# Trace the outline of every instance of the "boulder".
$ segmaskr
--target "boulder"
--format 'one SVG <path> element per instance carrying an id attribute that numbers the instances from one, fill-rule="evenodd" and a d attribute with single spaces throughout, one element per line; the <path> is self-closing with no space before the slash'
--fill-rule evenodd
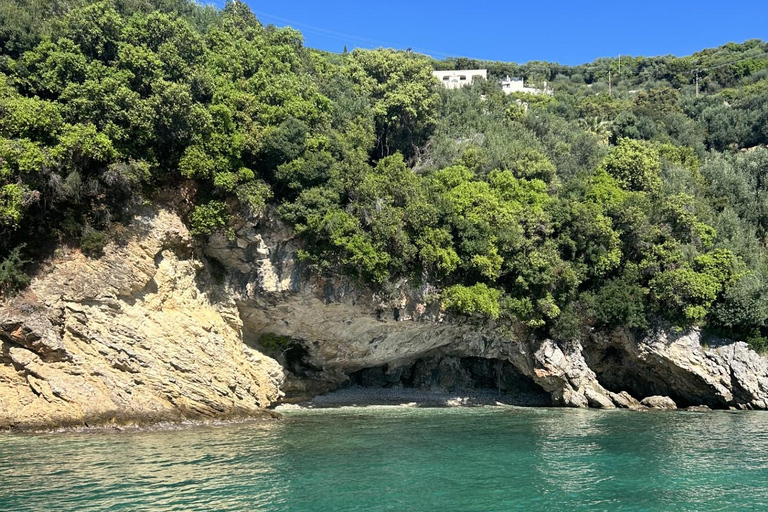
<path id="1" fill-rule="evenodd" d="M 677 409 L 677 405 L 670 397 L 664 396 L 654 395 L 656 396 L 645 397 L 641 402 L 641 404 L 649 408 L 654 409 L 673 410 Z"/>

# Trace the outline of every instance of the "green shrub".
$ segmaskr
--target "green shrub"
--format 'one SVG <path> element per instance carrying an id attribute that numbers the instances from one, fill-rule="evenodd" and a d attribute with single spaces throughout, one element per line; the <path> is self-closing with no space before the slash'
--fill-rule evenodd
<path id="1" fill-rule="evenodd" d="M 650 145 L 641 141 L 624 138 L 620 138 L 617 145 L 613 148 L 603 161 L 600 168 L 618 180 L 622 187 L 627 190 L 644 191 L 655 191 L 661 186 L 661 180 L 659 176 L 661 168 L 658 150 Z"/>
<path id="2" fill-rule="evenodd" d="M 86 255 L 90 257 L 98 257 L 103 254 L 103 250 L 109 240 L 107 234 L 103 232 L 94 230 L 86 230 L 80 241 L 80 250 Z"/>
<path id="3" fill-rule="evenodd" d="M 0 227 L 7 226 L 16 227 L 22 218 L 23 198 L 22 189 L 17 184 L 9 184 L 0 187 Z"/>
<path id="4" fill-rule="evenodd" d="M 260 337 L 259 342 L 263 349 L 272 353 L 284 352 L 286 350 L 293 344 L 292 338 L 274 333 L 265 333 Z"/>
<path id="5" fill-rule="evenodd" d="M 746 341 L 751 349 L 761 354 L 765 354 L 768 350 L 768 338 L 757 333 L 757 334 L 747 337 L 745 341 Z"/>
<path id="6" fill-rule="evenodd" d="M 238 199 L 251 215 L 260 215 L 266 210 L 267 202 L 271 199 L 273 195 L 269 185 L 261 181 L 247 181 L 237 187 L 235 192 Z"/>
<path id="7" fill-rule="evenodd" d="M 555 320 L 550 331 L 550 335 L 559 340 L 569 340 L 578 339 L 583 335 L 584 323 L 583 315 L 576 305 L 572 303 L 563 309 L 560 314 Z"/>
<path id="8" fill-rule="evenodd" d="M 616 279 L 610 281 L 595 294 L 593 304 L 594 316 L 598 323 L 609 326 L 617 326 L 633 328 L 643 328 L 647 326 L 647 321 L 645 309 L 645 299 L 649 291 L 634 283 L 621 279 Z"/>
<path id="9" fill-rule="evenodd" d="M 445 309 L 468 315 L 475 314 L 480 314 L 494 319 L 499 317 L 500 313 L 499 300 L 502 294 L 501 290 L 490 288 L 485 283 L 478 283 L 470 287 L 459 285 L 452 286 L 444 290 L 442 296 L 442 304 Z"/>
<path id="10" fill-rule="evenodd" d="M 221 201 L 212 201 L 203 205 L 196 206 L 190 217 L 191 228 L 190 231 L 192 235 L 208 235 L 225 226 L 228 220 L 228 209 L 226 204 Z"/>
<path id="11" fill-rule="evenodd" d="M 30 261 L 21 258 L 20 253 L 24 246 L 18 246 L 12 250 L 8 256 L 0 262 L 0 295 L 7 295 L 25 287 L 30 283 L 30 278 L 23 270 L 23 266 Z"/>
<path id="12" fill-rule="evenodd" d="M 707 314 L 712 303 L 717 297 L 722 285 L 717 278 L 709 274 L 697 272 L 690 268 L 682 267 L 677 269 L 658 273 L 650 282 L 651 293 L 660 308 L 660 312 L 685 324 L 695 324 L 701 322 Z"/>

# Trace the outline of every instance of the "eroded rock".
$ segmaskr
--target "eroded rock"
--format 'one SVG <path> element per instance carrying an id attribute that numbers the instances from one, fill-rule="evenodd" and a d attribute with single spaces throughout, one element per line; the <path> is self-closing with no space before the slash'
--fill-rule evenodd
<path id="1" fill-rule="evenodd" d="M 671 398 L 664 396 L 654 395 L 656 396 L 645 397 L 641 402 L 641 404 L 652 409 L 656 409 L 671 410 L 677 409 L 677 405 Z"/>
<path id="2" fill-rule="evenodd" d="M 609 396 L 615 405 L 620 408 L 633 409 L 641 409 L 646 408 L 640 402 L 626 391 L 622 391 L 618 393 L 609 392 Z"/>
<path id="3" fill-rule="evenodd" d="M 590 366 L 596 372 L 601 383 L 613 391 L 620 387 L 635 396 L 665 395 L 673 397 L 675 401 L 684 405 L 706 405 L 711 408 L 768 409 L 768 361 L 750 349 L 746 343 L 716 338 L 711 338 L 704 343 L 701 332 L 697 327 L 683 330 L 669 326 L 661 325 L 648 334 L 637 336 L 626 330 L 622 330 L 607 334 L 594 333 L 585 344 L 585 355 Z"/>
<path id="4" fill-rule="evenodd" d="M 92 260 L 76 252 L 52 263 L 52 270 L 35 278 L 27 292 L 0 306 L 0 427 L 28 428 L 89 425 L 109 423 L 149 423 L 169 420 L 217 418 L 256 415 L 279 398 L 283 372 L 277 362 L 242 343 L 240 316 L 233 300 L 216 293 L 199 259 L 193 255 L 192 241 L 180 218 L 166 211 L 154 211 L 138 216 L 131 229 L 134 236 L 124 245 L 109 244 L 102 259 Z"/>

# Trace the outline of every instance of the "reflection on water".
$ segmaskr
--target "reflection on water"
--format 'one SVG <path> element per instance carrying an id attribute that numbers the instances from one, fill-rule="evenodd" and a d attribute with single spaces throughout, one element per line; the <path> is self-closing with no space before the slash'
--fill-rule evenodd
<path id="1" fill-rule="evenodd" d="M 497 408 L 435 409 L 377 407 L 361 409 L 350 408 L 293 412 L 283 421 L 173 431 L 106 434 L 0 435 L 0 510 L 275 511 L 338 511 L 355 510 L 466 511 L 513 510 L 592 511 L 657 511 L 768 510 L 768 438 L 765 413 L 638 413 L 615 411 Z"/>
<path id="2" fill-rule="evenodd" d="M 542 494 L 572 495 L 584 492 L 603 480 L 612 478 L 612 476 L 601 473 L 597 467 L 597 457 L 600 447 L 595 441 L 603 434 L 596 416 L 587 411 L 573 410 L 565 429 L 561 418 L 541 416 L 534 425 L 535 438 L 537 457 L 532 469 L 537 472 L 540 481 L 539 490 Z"/>

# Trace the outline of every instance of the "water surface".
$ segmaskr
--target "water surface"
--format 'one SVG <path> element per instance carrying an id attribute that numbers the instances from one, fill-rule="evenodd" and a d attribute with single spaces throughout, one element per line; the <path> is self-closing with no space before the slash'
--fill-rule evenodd
<path id="1" fill-rule="evenodd" d="M 151 432 L 25 435 L 0 435 L 0 511 L 330 511 L 731 511 L 768 510 L 768 415 L 758 412 L 647 412 L 482 407 L 472 408 L 397 408 L 375 407 L 293 411 L 282 421 Z"/>

